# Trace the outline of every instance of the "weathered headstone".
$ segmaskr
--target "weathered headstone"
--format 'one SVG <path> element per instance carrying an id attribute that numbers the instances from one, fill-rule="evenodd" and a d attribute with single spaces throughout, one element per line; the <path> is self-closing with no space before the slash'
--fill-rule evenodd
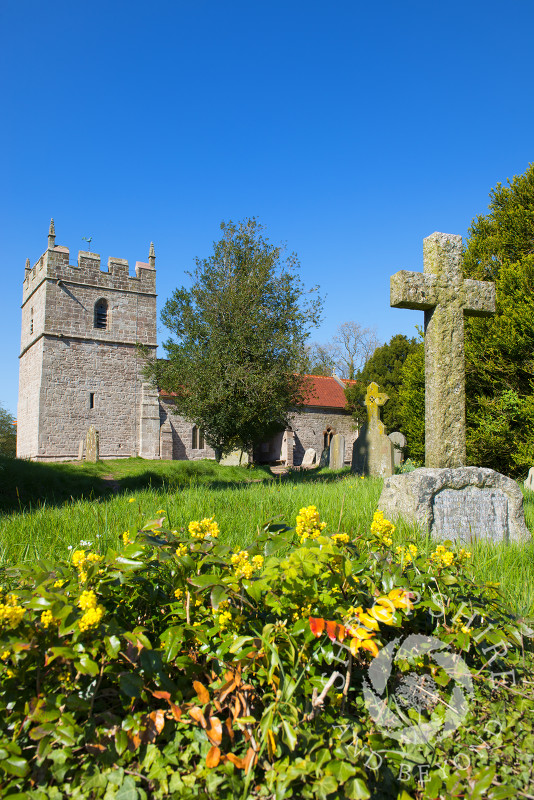
<path id="1" fill-rule="evenodd" d="M 464 465 L 466 460 L 465 427 L 465 380 L 464 315 L 477 316 L 488 316 L 495 313 L 495 283 L 464 279 L 462 273 L 462 236 L 435 232 L 424 240 L 424 274 L 402 270 L 391 277 L 391 307 L 424 310 L 425 336 L 425 466 L 430 467 L 455 467 Z"/>
<path id="2" fill-rule="evenodd" d="M 515 481 L 490 469 L 474 467 L 461 467 L 448 469 L 421 468 L 409 473 L 390 477 L 384 484 L 378 507 L 388 519 L 402 518 L 421 527 L 440 539 L 468 541 L 477 537 L 490 539 L 494 541 L 524 541 L 531 537 L 524 523 L 522 492 Z"/>
<path id="3" fill-rule="evenodd" d="M 139 456 L 146 459 L 160 459 L 160 415 L 158 390 L 149 383 L 143 383 L 141 390 L 140 417 Z"/>
<path id="4" fill-rule="evenodd" d="M 319 468 L 329 467 L 330 451 L 329 447 L 326 447 L 322 450 L 319 463 Z"/>
<path id="5" fill-rule="evenodd" d="M 83 461 L 84 445 L 84 441 L 83 439 L 79 441 L 78 457 L 78 461 Z"/>
<path id="6" fill-rule="evenodd" d="M 365 403 L 367 408 L 368 420 L 361 428 L 358 437 L 354 443 L 352 457 L 352 471 L 362 475 L 385 477 L 392 475 L 393 471 L 393 444 L 385 434 L 385 428 L 380 418 L 380 408 L 389 398 L 385 393 L 381 393 L 377 384 L 373 381 L 367 388 Z"/>
<path id="7" fill-rule="evenodd" d="M 394 462 L 394 467 L 400 466 L 404 461 L 404 450 L 406 447 L 407 441 L 405 435 L 398 431 L 396 431 L 389 434 L 388 437 L 393 444 L 394 448 L 393 454 Z"/>
<path id="8" fill-rule="evenodd" d="M 171 424 L 169 419 L 167 418 L 160 427 L 159 436 L 160 444 L 159 448 L 160 458 L 163 460 L 173 460 L 173 433 Z"/>
<path id="9" fill-rule="evenodd" d="M 99 436 L 98 431 L 95 430 L 94 426 L 90 426 L 87 433 L 85 447 L 86 456 L 85 457 L 87 462 L 96 463 L 99 458 Z"/>
<path id="10" fill-rule="evenodd" d="M 340 470 L 344 468 L 345 454 L 345 437 L 341 434 L 335 434 L 332 438 L 330 443 L 329 462 L 330 468 L 334 470 Z"/>
<path id="11" fill-rule="evenodd" d="M 524 482 L 524 486 L 525 488 L 531 490 L 529 491 L 534 491 L 534 467 L 530 467 L 528 475 Z"/>
<path id="12" fill-rule="evenodd" d="M 246 466 L 249 462 L 249 453 L 240 449 L 236 449 L 221 457 L 220 464 L 224 466 Z"/>
<path id="13" fill-rule="evenodd" d="M 425 467 L 406 474 L 393 476 L 385 480 L 378 507 L 390 519 L 401 517 L 424 528 L 433 535 L 442 539 L 456 539 L 489 538 L 495 541 L 524 540 L 530 536 L 524 522 L 522 492 L 513 480 L 492 470 L 465 466 L 465 387 L 464 314 L 487 316 L 495 312 L 495 287 L 493 283 L 463 279 L 461 268 L 462 254 L 461 236 L 435 233 L 424 240 L 424 274 L 402 271 L 391 277 L 391 305 L 395 307 L 423 309 L 425 313 Z"/>
<path id="14" fill-rule="evenodd" d="M 316 451 L 312 448 L 308 448 L 305 452 L 301 463 L 301 467 L 306 468 L 310 468 L 315 465 L 316 461 Z"/>

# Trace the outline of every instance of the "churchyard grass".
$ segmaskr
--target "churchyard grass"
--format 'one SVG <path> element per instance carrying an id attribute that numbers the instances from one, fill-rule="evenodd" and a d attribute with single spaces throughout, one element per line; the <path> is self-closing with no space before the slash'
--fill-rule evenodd
<path id="1" fill-rule="evenodd" d="M 296 472 L 282 479 L 261 468 L 220 467 L 213 462 L 148 462 L 139 458 L 93 464 L 35 464 L 2 459 L 0 465 L 9 467 L 8 479 L 4 483 L 4 499 L 7 495 L 6 484 L 11 485 L 10 502 L 14 497 L 13 480 L 22 483 L 25 504 L 0 517 L 0 565 L 5 567 L 46 558 L 63 558 L 83 543 L 88 543 L 103 555 L 108 547 L 115 547 L 119 536 L 128 528 L 165 515 L 165 524 L 176 530 L 187 526 L 191 520 L 214 516 L 221 529 L 220 540 L 234 548 L 251 545 L 263 525 L 270 520 L 293 522 L 299 509 L 314 503 L 330 531 L 341 530 L 355 538 L 368 531 L 381 492 L 382 480 L 369 478 L 362 480 L 345 471 L 336 473 L 329 470 Z M 522 617 L 534 616 L 534 544 L 502 546 L 481 541 L 471 546 L 472 558 L 469 569 L 476 580 L 498 583 L 511 612 Z M 401 523 L 393 535 L 393 548 L 413 542 L 421 554 L 429 555 L 436 545 L 421 532 Z M 34 490 L 37 500 L 35 506 L 28 500 L 32 480 L 20 481 L 23 470 L 32 471 L 39 467 L 45 477 Z M 534 493 L 525 491 L 525 518 L 530 531 L 534 531 Z M 117 494 L 101 482 L 109 474 L 120 484 Z"/>

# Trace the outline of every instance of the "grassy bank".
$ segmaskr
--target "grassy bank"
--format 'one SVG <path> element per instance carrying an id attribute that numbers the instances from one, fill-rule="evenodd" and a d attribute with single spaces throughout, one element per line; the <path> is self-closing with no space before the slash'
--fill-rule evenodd
<path id="1" fill-rule="evenodd" d="M 0 565 L 9 566 L 42 558 L 61 558 L 82 544 L 103 554 L 109 546 L 115 546 L 123 531 L 165 514 L 167 526 L 171 529 L 185 527 L 192 520 L 214 515 L 221 529 L 221 540 L 233 546 L 246 546 L 256 538 L 258 529 L 269 519 L 281 519 L 293 525 L 300 507 L 315 504 L 331 531 L 340 529 L 355 538 L 368 530 L 380 495 L 382 481 L 375 479 L 359 479 L 347 472 L 333 473 L 327 470 L 293 474 L 281 480 L 266 470 L 219 466 L 213 462 L 148 462 L 138 459 L 91 464 L 35 464 L 4 459 L 0 464 L 4 512 L 0 518 Z M 523 617 L 534 615 L 534 544 L 501 546 L 479 541 L 472 549 L 471 571 L 475 580 L 499 583 L 510 610 Z M 408 541 L 414 542 L 422 553 L 429 554 L 435 547 L 434 543 L 410 527 L 401 524 L 394 536 L 393 548 Z M 534 530 L 534 493 L 527 492 L 525 499 L 525 517 L 530 531 Z"/>

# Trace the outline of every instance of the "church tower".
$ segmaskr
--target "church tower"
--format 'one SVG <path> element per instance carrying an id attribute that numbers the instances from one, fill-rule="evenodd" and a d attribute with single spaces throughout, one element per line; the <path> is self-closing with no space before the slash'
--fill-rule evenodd
<path id="1" fill-rule="evenodd" d="M 135 277 L 131 277 L 127 260 L 109 257 L 107 272 L 100 269 L 100 256 L 92 252 L 79 252 L 77 266 L 69 265 L 69 248 L 55 245 L 55 223 L 51 220 L 47 249 L 32 268 L 27 259 L 23 286 L 22 325 L 17 422 L 17 456 L 41 461 L 73 460 L 78 457 L 80 443 L 92 424 L 99 433 L 101 458 L 126 457 L 139 454 L 147 458 L 159 458 L 159 406 L 156 392 L 142 380 L 143 359 L 136 345 L 143 344 L 154 358 L 157 347 L 156 311 L 156 278 L 154 245 L 150 245 L 148 263 L 135 262 Z"/>

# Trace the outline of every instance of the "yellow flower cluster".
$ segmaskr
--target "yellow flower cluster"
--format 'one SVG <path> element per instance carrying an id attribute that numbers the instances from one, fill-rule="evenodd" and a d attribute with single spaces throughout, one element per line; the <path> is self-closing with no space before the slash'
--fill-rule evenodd
<path id="1" fill-rule="evenodd" d="M 231 563 L 235 569 L 235 576 L 238 580 L 242 578 L 250 579 L 253 573 L 261 569 L 263 565 L 264 559 L 262 555 L 255 555 L 250 561 L 248 551 L 244 550 L 232 554 L 231 559 Z"/>
<path id="2" fill-rule="evenodd" d="M 59 579 L 55 581 L 53 585 L 53 588 L 61 588 L 66 582 L 66 580 L 60 579 Z"/>
<path id="3" fill-rule="evenodd" d="M 406 565 L 410 564 L 417 555 L 418 549 L 414 544 L 410 544 L 406 547 L 400 546 L 396 548 L 396 557 L 395 562 L 401 564 Z"/>
<path id="4" fill-rule="evenodd" d="M 72 562 L 78 571 L 79 578 L 82 583 L 87 580 L 87 567 L 92 563 L 98 562 L 100 560 L 100 556 L 95 553 L 90 552 L 86 554 L 84 550 L 75 550 L 72 555 Z"/>
<path id="5" fill-rule="evenodd" d="M 129 535 L 129 531 L 125 531 L 122 535 L 123 544 L 125 547 L 133 542 L 132 541 Z"/>
<path id="6" fill-rule="evenodd" d="M 44 628 L 48 628 L 52 624 L 54 623 L 54 618 L 52 612 L 49 610 L 44 610 L 41 615 L 41 623 Z"/>
<path id="7" fill-rule="evenodd" d="M 313 539 L 317 539 L 326 527 L 326 523 L 321 521 L 316 506 L 313 505 L 301 508 L 296 518 L 296 532 L 300 539 L 301 544 L 305 542 L 308 538 Z"/>
<path id="8" fill-rule="evenodd" d="M 349 535 L 345 533 L 336 533 L 332 534 L 331 539 L 337 544 L 347 544 L 349 541 Z"/>
<path id="9" fill-rule="evenodd" d="M 384 519 L 383 512 L 377 510 L 373 516 L 373 520 L 371 526 L 371 532 L 381 545 L 388 547 L 392 546 L 392 535 L 395 530 L 395 526 L 388 520 Z"/>
<path id="10" fill-rule="evenodd" d="M 79 629 L 83 632 L 95 627 L 99 624 L 104 612 L 104 607 L 97 605 L 97 598 L 95 593 L 91 590 L 82 592 L 77 605 L 85 612 L 78 623 Z"/>
<path id="11" fill-rule="evenodd" d="M 179 588 L 175 590 L 174 595 L 177 600 L 181 601 L 183 598 L 184 593 L 182 589 L 180 588 Z"/>
<path id="12" fill-rule="evenodd" d="M 188 551 L 188 546 L 185 544 L 179 544 L 176 549 L 176 555 L 177 557 L 181 557 L 185 555 Z"/>
<path id="13" fill-rule="evenodd" d="M 228 626 L 232 619 L 232 615 L 230 611 L 223 611 L 219 614 L 218 619 L 219 625 L 221 630 L 225 630 Z"/>
<path id="14" fill-rule="evenodd" d="M 7 624 L 8 627 L 15 628 L 23 618 L 26 610 L 18 605 L 18 595 L 14 594 L 9 594 L 5 599 L 5 603 L 0 603 L 0 625 Z"/>
<path id="15" fill-rule="evenodd" d="M 438 545 L 435 551 L 431 554 L 430 559 L 434 564 L 440 568 L 445 568 L 449 567 L 455 563 L 459 564 L 471 558 L 471 553 L 463 548 L 460 549 L 457 554 L 442 545 Z"/>
<path id="16" fill-rule="evenodd" d="M 394 589 L 389 592 L 387 596 L 381 596 L 377 598 L 373 607 L 365 610 L 360 606 L 356 608 L 350 606 L 345 619 L 353 623 L 347 627 L 347 634 L 351 637 L 350 650 L 354 656 L 359 649 L 367 650 L 376 656 L 379 648 L 373 638 L 379 629 L 379 623 L 386 624 L 392 624 L 396 609 L 409 609 L 411 605 L 410 593 L 403 589 Z"/>
<path id="17" fill-rule="evenodd" d="M 209 518 L 205 518 L 200 521 L 191 521 L 188 526 L 189 533 L 194 538 L 202 540 L 207 536 L 214 538 L 217 538 L 219 534 L 219 529 L 218 525 L 215 521 L 214 517 Z"/>
<path id="18" fill-rule="evenodd" d="M 9 650 L 5 650 L 1 653 L 0 654 L 0 659 L 3 661 L 7 660 L 10 656 L 10 652 Z"/>

